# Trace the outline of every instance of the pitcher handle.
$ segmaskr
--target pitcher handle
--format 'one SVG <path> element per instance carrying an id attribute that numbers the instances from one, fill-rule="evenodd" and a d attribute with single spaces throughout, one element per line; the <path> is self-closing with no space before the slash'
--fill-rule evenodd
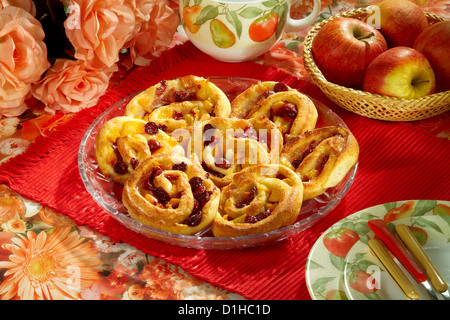
<path id="1" fill-rule="evenodd" d="M 298 31 L 307 27 L 313 24 L 320 12 L 321 5 L 321 1 L 319 0 L 314 0 L 314 5 L 313 10 L 310 15 L 302 19 L 297 20 L 295 19 L 290 18 L 289 13 L 288 15 L 286 23 L 286 27 L 285 32 L 293 32 Z"/>

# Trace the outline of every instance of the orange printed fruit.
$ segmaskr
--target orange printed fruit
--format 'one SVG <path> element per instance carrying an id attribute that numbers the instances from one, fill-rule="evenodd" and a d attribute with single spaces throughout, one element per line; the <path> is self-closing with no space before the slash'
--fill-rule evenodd
<path id="1" fill-rule="evenodd" d="M 419 243 L 422 246 L 426 244 L 428 237 L 428 236 L 427 232 L 423 229 L 419 227 L 413 226 L 409 226 L 409 228 Z"/>
<path id="2" fill-rule="evenodd" d="M 265 15 L 259 18 L 252 22 L 249 28 L 249 35 L 252 40 L 256 42 L 261 42 L 266 40 L 270 38 L 274 33 L 278 25 L 278 15 L 274 12 L 270 12 Z"/>
<path id="3" fill-rule="evenodd" d="M 212 19 L 210 23 L 210 29 L 212 37 L 212 39 L 216 46 L 220 48 L 228 48 L 235 44 L 236 42 L 236 37 L 234 33 L 220 20 L 216 19 Z"/>
<path id="4" fill-rule="evenodd" d="M 353 270 L 349 276 L 349 283 L 350 287 L 359 292 L 366 294 L 370 294 L 375 292 L 379 286 L 374 277 L 373 277 L 369 274 L 366 272 L 358 270 L 354 271 Z"/>
<path id="5" fill-rule="evenodd" d="M 437 204 L 433 210 L 433 214 L 436 215 L 446 216 L 450 216 L 450 206 L 448 206 L 444 204 Z"/>
<path id="6" fill-rule="evenodd" d="M 348 300 L 348 298 L 345 292 L 340 290 L 332 289 L 326 293 L 326 300 Z"/>
<path id="7" fill-rule="evenodd" d="M 183 12 L 183 16 L 184 22 L 189 31 L 194 34 L 198 32 L 201 26 L 202 25 L 196 25 L 195 22 L 198 17 L 199 16 L 202 9 L 202 7 L 198 5 L 196 5 L 192 6 L 184 7 Z"/>
<path id="8" fill-rule="evenodd" d="M 414 210 L 415 205 L 415 201 L 408 201 L 399 207 L 395 208 L 394 208 L 390 210 L 386 213 L 384 217 L 384 221 L 387 223 L 401 219 L 407 218 L 410 217 Z"/>

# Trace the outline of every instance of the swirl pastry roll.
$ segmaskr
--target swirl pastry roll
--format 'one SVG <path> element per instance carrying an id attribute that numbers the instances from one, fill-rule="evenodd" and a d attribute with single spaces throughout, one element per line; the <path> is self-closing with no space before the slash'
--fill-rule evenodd
<path id="1" fill-rule="evenodd" d="M 292 170 L 285 166 L 276 164 L 263 164 L 247 168 L 234 175 L 230 184 L 221 190 L 219 213 L 214 219 L 211 229 L 215 237 L 231 237 L 244 236 L 269 232 L 291 224 L 296 221 L 301 209 L 303 196 L 303 185 L 299 176 Z"/>
<path id="2" fill-rule="evenodd" d="M 247 118 L 253 110 L 254 106 L 257 105 L 260 101 L 277 92 L 291 91 L 296 90 L 291 88 L 285 84 L 281 82 L 267 81 L 262 81 L 264 82 L 259 82 L 251 86 L 238 95 L 236 97 L 231 103 L 231 110 L 230 117 L 234 118 L 243 119 Z"/>
<path id="3" fill-rule="evenodd" d="M 122 196 L 122 200 L 132 218 L 146 225 L 169 232 L 181 234 L 192 235 L 207 227 L 216 215 L 220 197 L 220 191 L 208 177 L 208 175 L 194 158 L 176 157 L 166 154 L 158 154 L 148 158 L 137 167 L 125 184 Z"/>
<path id="4" fill-rule="evenodd" d="M 128 179 L 131 173 L 141 161 L 153 154 L 164 153 L 170 153 L 178 143 L 162 130 L 157 124 L 138 119 L 122 116 L 111 119 L 101 127 L 96 137 L 95 148 L 95 155 L 100 170 L 106 178 L 111 178 L 116 182 L 122 184 Z"/>
<path id="5" fill-rule="evenodd" d="M 282 146 L 282 138 L 281 134 L 274 124 L 265 117 L 254 118 L 249 120 L 239 119 L 221 118 L 215 117 L 203 122 L 194 128 L 193 140 L 191 142 L 191 152 L 194 152 L 201 161 L 203 167 L 210 175 L 211 179 L 217 186 L 222 187 L 230 183 L 232 175 L 247 167 L 263 163 L 278 163 L 280 153 Z"/>
<path id="6" fill-rule="evenodd" d="M 315 128 L 317 122 L 318 114 L 317 110 L 313 102 L 305 95 L 283 84 L 278 83 L 274 85 L 274 90 L 267 90 L 262 95 L 248 94 L 250 90 L 251 94 L 255 89 L 251 87 L 242 93 L 242 97 L 241 96 L 236 97 L 232 104 L 233 115 L 237 114 L 235 110 L 245 110 L 247 106 L 242 106 L 246 103 L 243 97 L 251 96 L 249 105 L 254 105 L 249 112 L 245 112 L 247 119 L 261 116 L 265 116 L 275 123 L 283 135 L 286 142 L 293 137 Z M 260 98 L 254 103 L 255 97 Z"/>
<path id="7" fill-rule="evenodd" d="M 199 120 L 200 121 L 214 116 L 221 117 L 228 117 L 231 110 L 230 103 L 224 92 L 213 83 L 206 79 L 191 75 L 169 80 L 164 80 L 142 92 L 132 99 L 126 107 L 125 114 L 127 116 L 138 118 L 166 125 L 170 131 L 192 125 L 194 121 Z"/>
<path id="8" fill-rule="evenodd" d="M 359 146 L 356 139 L 350 131 L 339 125 L 320 128 L 307 132 L 302 135 L 293 138 L 284 145 L 280 158 L 280 163 L 290 166 L 302 178 L 304 189 L 304 193 L 303 197 L 304 201 L 313 198 L 322 194 L 329 188 L 337 186 L 344 178 L 352 167 L 357 163 L 359 155 Z"/>

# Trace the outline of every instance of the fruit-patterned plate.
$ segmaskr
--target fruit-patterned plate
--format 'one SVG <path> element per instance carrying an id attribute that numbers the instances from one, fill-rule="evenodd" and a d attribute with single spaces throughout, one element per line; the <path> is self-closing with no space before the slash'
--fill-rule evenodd
<path id="1" fill-rule="evenodd" d="M 396 300 L 404 298 L 399 290 L 370 253 L 367 244 L 368 240 L 375 236 L 366 223 L 372 219 L 382 219 L 392 227 L 400 223 L 404 223 L 412 228 L 415 235 L 446 281 L 450 283 L 450 201 L 424 200 L 410 200 L 389 203 L 375 206 L 359 211 L 339 221 L 324 232 L 314 245 L 308 257 L 305 272 L 306 283 L 312 299 L 319 300 L 379 300 Z M 412 284 L 426 297 L 419 284 L 414 283 L 411 277 Z"/>

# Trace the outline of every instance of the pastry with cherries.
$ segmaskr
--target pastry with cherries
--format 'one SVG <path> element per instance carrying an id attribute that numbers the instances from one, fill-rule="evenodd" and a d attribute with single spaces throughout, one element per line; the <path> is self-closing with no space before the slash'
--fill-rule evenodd
<path id="1" fill-rule="evenodd" d="M 255 117 L 265 116 L 275 123 L 283 135 L 284 140 L 287 141 L 293 137 L 315 128 L 318 117 L 318 112 L 312 100 L 305 95 L 293 89 L 282 83 L 264 82 L 253 85 L 235 98 L 231 105 L 231 117 L 244 117 L 247 119 Z"/>
<path id="2" fill-rule="evenodd" d="M 167 154 L 160 154 L 151 156 L 142 162 L 131 175 L 125 184 L 122 195 L 122 201 L 131 217 L 145 225 L 172 233 L 192 235 L 206 228 L 212 221 L 217 213 L 220 196 L 220 190 L 214 184 L 198 162 L 194 157 L 189 158 Z"/>
<path id="3" fill-rule="evenodd" d="M 215 237 L 230 237 L 245 236 L 269 232 L 291 224 L 297 219 L 301 209 L 303 198 L 303 185 L 299 176 L 292 170 L 286 166 L 274 164 L 263 164 L 247 168 L 233 175 L 231 183 L 222 189 L 218 213 L 213 222 L 211 228 Z"/>
<path id="4" fill-rule="evenodd" d="M 192 140 L 190 144 L 191 150 L 198 158 L 201 162 L 203 167 L 210 175 L 211 179 L 218 187 L 222 187 L 230 183 L 233 175 L 245 168 L 254 165 L 265 163 L 277 162 L 282 146 L 282 137 L 277 127 L 269 120 L 263 116 L 257 118 L 247 119 L 236 119 L 215 117 L 202 122 L 199 126 L 193 128 Z"/>
<path id="5" fill-rule="evenodd" d="M 99 169 L 107 179 L 111 178 L 114 182 L 122 184 L 128 179 L 130 175 L 139 164 L 143 160 L 153 154 L 164 153 L 170 153 L 178 145 L 177 141 L 172 139 L 170 135 L 166 134 L 156 123 L 143 121 L 145 120 L 130 118 L 125 116 L 121 116 L 110 119 L 100 129 L 96 137 L 95 146 L 95 157 L 98 163 Z"/>
<path id="6" fill-rule="evenodd" d="M 130 101 L 126 107 L 125 114 L 127 116 L 154 122 L 166 126 L 168 131 L 171 132 L 177 129 L 191 126 L 196 121 L 206 120 L 210 117 L 229 117 L 231 109 L 230 103 L 224 92 L 213 83 L 207 79 L 191 75 L 169 80 L 163 80 L 140 93 Z"/>
<path id="7" fill-rule="evenodd" d="M 345 177 L 358 160 L 359 154 L 359 146 L 356 139 L 350 131 L 339 125 L 319 128 L 307 132 L 288 141 L 284 146 L 280 156 L 280 161 L 293 169 L 302 178 L 304 189 L 304 201 L 314 198 L 324 193 L 330 188 L 337 186 Z"/>

